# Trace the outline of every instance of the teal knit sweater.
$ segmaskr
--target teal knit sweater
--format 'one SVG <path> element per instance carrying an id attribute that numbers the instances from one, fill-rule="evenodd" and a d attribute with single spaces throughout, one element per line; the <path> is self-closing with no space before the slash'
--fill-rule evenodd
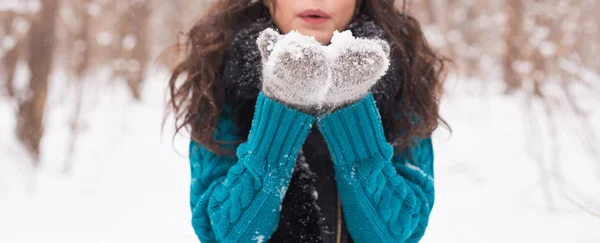
<path id="1" fill-rule="evenodd" d="M 433 152 L 431 138 L 422 139 L 398 155 L 393 156 L 393 148 L 385 139 L 380 115 L 371 92 L 359 101 L 321 117 L 315 117 L 291 108 L 267 97 L 261 92 L 258 97 L 251 127 L 247 141 L 237 146 L 235 158 L 216 155 L 192 140 L 190 144 L 191 186 L 190 204 L 193 216 L 192 225 L 201 242 L 266 242 L 278 226 L 280 207 L 290 181 L 297 155 L 313 124 L 317 124 L 326 142 L 332 158 L 343 211 L 349 233 L 355 242 L 418 242 L 424 234 L 434 201 L 433 164 Z M 238 139 L 233 133 L 235 126 L 229 118 L 230 109 L 225 109 L 218 123 L 214 138 L 231 141 Z"/>

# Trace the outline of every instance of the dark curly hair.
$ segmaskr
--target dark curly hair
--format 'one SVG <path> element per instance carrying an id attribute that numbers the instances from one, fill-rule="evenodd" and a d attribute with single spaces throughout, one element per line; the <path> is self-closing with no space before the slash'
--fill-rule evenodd
<path id="1" fill-rule="evenodd" d="M 206 12 L 186 34 L 185 42 L 177 44 L 183 52 L 182 60 L 174 66 L 169 82 L 170 99 L 168 108 L 175 116 L 177 134 L 183 128 L 191 129 L 191 138 L 215 153 L 225 153 L 221 145 L 223 141 L 217 141 L 213 137 L 219 117 L 226 103 L 224 87 L 218 85 L 219 71 L 222 66 L 224 50 L 231 42 L 236 32 L 268 14 L 268 10 L 260 1 L 246 0 L 215 0 Z M 449 60 L 432 49 L 426 40 L 419 22 L 413 17 L 406 13 L 406 1 L 398 9 L 391 0 L 357 0 L 357 12 L 370 18 L 385 31 L 393 49 L 401 60 L 399 69 L 404 71 L 401 84 L 388 110 L 381 111 L 383 121 L 392 121 L 385 131 L 395 138 L 392 144 L 397 152 L 410 145 L 414 137 L 428 137 L 439 124 L 446 124 L 439 114 L 439 105 L 445 73 L 445 67 Z M 407 119 L 398 119 L 392 116 L 398 112 Z M 234 141 L 239 143 L 244 141 Z"/>

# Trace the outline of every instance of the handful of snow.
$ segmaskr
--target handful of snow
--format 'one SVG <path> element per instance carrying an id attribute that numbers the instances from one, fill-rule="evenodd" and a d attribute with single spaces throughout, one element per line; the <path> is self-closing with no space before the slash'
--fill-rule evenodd
<path id="1" fill-rule="evenodd" d="M 302 35 L 295 30 L 283 35 L 270 28 L 263 31 L 258 38 L 257 43 L 264 63 L 262 90 L 268 96 L 305 111 L 321 110 L 325 108 L 332 109 L 357 100 L 365 96 L 371 88 L 387 70 L 389 65 L 389 45 L 384 40 L 355 38 L 350 30 L 341 32 L 335 31 L 331 40 L 331 44 L 323 47 L 314 37 Z"/>
<path id="2" fill-rule="evenodd" d="M 344 48 L 342 47 L 348 47 L 352 46 L 353 42 L 355 42 L 356 38 L 355 38 L 350 30 L 345 30 L 347 31 L 340 32 L 336 30 L 334 32 L 330 42 L 330 46 L 327 46 L 331 53 L 332 52 L 338 52 Z"/>

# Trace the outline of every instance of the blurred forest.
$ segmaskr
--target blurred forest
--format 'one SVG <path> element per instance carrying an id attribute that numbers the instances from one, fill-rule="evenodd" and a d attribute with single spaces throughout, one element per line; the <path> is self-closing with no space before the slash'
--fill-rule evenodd
<path id="1" fill-rule="evenodd" d="M 598 160 L 597 141 L 586 117 L 591 108 L 580 104 L 579 100 L 600 97 L 598 78 L 600 71 L 600 0 L 479 0 L 426 0 L 422 1 L 396 2 L 420 20 L 431 45 L 455 60 L 456 68 L 452 70 L 461 78 L 461 82 L 480 82 L 479 87 L 486 88 L 488 83 L 501 82 L 506 95 L 523 94 L 530 98 L 530 105 L 542 105 L 546 118 L 552 121 L 556 113 L 566 113 L 578 118 L 571 126 L 584 130 L 579 134 L 590 154 Z M 10 97 L 18 103 L 16 133 L 18 138 L 35 159 L 39 157 L 40 140 L 44 137 L 44 112 L 53 108 L 46 105 L 50 74 L 55 70 L 66 72 L 71 89 L 81 91 L 87 82 L 97 82 L 85 77 L 104 67 L 111 71 L 110 82 L 126 82 L 133 100 L 140 99 L 140 89 L 144 82 L 146 69 L 161 64 L 155 61 L 159 53 L 177 40 L 211 1 L 190 0 L 3 0 L 0 5 L 0 96 Z M 72 108 L 69 121 L 73 141 L 81 128 L 79 122 L 80 102 L 76 102 Z M 30 81 L 26 84 L 16 84 L 14 80 L 19 66 L 28 67 Z M 546 132 L 551 134 L 559 124 L 553 123 Z M 78 92 L 80 101 L 82 92 Z"/>
<path id="2" fill-rule="evenodd" d="M 94 80 L 85 80 L 86 75 L 92 75 L 99 69 L 105 68 L 111 71 L 110 78 L 112 82 L 125 82 L 129 88 L 132 98 L 140 100 L 140 89 L 145 79 L 144 74 L 150 66 L 155 65 L 155 60 L 159 53 L 174 42 L 179 34 L 206 8 L 207 2 L 194 0 L 172 0 L 167 1 L 143 0 L 3 0 L 0 5 L 0 95 L 10 97 L 18 101 L 16 133 L 19 139 L 34 158 L 34 164 L 38 162 L 40 142 L 44 134 L 43 113 L 52 107 L 46 107 L 49 77 L 52 70 L 59 70 L 66 73 L 71 87 L 76 90 L 79 97 L 73 107 L 69 123 L 74 135 L 78 134 L 79 126 L 78 121 L 83 85 Z M 27 87 L 20 87 L 14 83 L 15 75 L 19 65 L 29 67 L 30 75 Z"/>

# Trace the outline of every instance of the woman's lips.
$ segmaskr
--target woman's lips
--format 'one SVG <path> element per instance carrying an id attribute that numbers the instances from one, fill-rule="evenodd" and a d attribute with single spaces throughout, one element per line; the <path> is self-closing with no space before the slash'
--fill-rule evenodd
<path id="1" fill-rule="evenodd" d="M 306 22 L 310 24 L 315 24 L 313 25 L 321 24 L 325 22 L 330 19 L 330 16 L 322 10 L 315 9 L 313 10 L 307 10 L 300 13 L 299 16 L 301 18 Z"/>

